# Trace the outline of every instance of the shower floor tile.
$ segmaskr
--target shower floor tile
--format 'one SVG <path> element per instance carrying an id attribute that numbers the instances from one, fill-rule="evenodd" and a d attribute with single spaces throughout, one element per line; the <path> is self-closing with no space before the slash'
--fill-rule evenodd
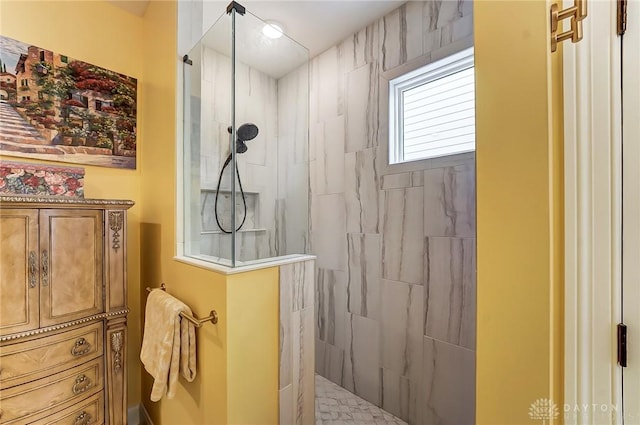
<path id="1" fill-rule="evenodd" d="M 316 425 L 407 425 L 407 423 L 339 386 L 321 376 L 315 375 L 315 389 L 316 393 L 315 406 L 315 420 Z"/>

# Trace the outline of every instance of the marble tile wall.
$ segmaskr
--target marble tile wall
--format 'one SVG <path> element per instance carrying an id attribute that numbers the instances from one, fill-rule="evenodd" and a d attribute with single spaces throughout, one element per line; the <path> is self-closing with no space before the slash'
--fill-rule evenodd
<path id="1" fill-rule="evenodd" d="M 239 127 L 244 123 L 254 123 L 260 129 L 257 138 L 246 142 L 249 151 L 236 157 L 247 201 L 247 219 L 241 231 L 247 231 L 237 237 L 237 258 L 244 261 L 290 254 L 309 252 L 309 214 L 308 127 L 309 65 L 306 64 L 277 80 L 255 69 L 237 62 L 236 73 L 236 122 Z M 229 153 L 229 134 L 226 128 L 230 125 L 231 107 L 230 76 L 231 63 L 228 57 L 206 47 L 202 51 L 202 59 L 200 76 L 201 100 L 193 108 L 194 139 L 199 140 L 199 150 L 191 155 L 199 182 L 200 195 L 192 193 L 192 199 L 201 201 L 192 215 L 192 223 L 197 216 L 197 232 L 204 232 L 191 238 L 200 237 L 200 253 L 217 257 L 230 258 L 230 235 L 221 234 L 215 220 L 213 207 L 220 170 Z M 231 206 L 229 191 L 231 184 L 231 166 L 223 174 L 218 210 L 223 227 L 230 230 Z M 236 200 L 236 224 L 242 220 L 245 211 L 239 193 Z"/>
<path id="2" fill-rule="evenodd" d="M 314 423 L 314 377 L 314 359 L 315 355 L 314 342 L 314 274 L 315 262 L 312 260 L 280 266 L 280 302 L 279 403 L 280 424 L 290 424 L 301 425 Z"/>
<path id="3" fill-rule="evenodd" d="M 473 23 L 471 1 L 410 1 L 311 60 L 310 144 L 311 228 L 312 253 L 317 255 L 315 335 L 316 372 L 412 424 L 474 424 L 475 408 L 475 174 L 474 160 L 459 160 L 437 168 L 409 171 L 390 169 L 384 164 L 387 139 L 386 99 L 381 98 L 382 75 L 410 62 L 428 63 L 472 45 Z"/>

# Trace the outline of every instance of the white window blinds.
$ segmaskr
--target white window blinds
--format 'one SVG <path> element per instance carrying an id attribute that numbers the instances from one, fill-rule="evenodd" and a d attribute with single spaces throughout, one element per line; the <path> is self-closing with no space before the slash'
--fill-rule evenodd
<path id="1" fill-rule="evenodd" d="M 473 51 L 469 50 L 404 75 L 390 82 L 390 115 L 393 129 L 390 140 L 390 163 L 396 163 L 452 155 L 475 150 L 475 111 Z"/>

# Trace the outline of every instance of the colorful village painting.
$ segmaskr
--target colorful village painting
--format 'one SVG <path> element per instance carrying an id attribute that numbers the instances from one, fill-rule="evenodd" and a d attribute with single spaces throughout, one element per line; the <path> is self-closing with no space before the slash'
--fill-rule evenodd
<path id="1" fill-rule="evenodd" d="M 47 50 L 5 37 L 0 36 L 0 156 L 17 156 L 111 167 L 136 169 L 136 148 L 137 80 L 133 78 Z"/>

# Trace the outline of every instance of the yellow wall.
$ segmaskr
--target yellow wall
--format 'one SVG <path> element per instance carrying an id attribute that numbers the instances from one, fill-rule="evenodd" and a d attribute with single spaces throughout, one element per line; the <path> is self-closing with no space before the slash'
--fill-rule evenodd
<path id="1" fill-rule="evenodd" d="M 562 272 L 563 268 L 562 141 L 561 52 L 551 55 L 549 50 L 548 7 L 545 1 L 474 1 L 475 47 L 477 98 L 477 265 L 478 306 L 477 333 L 477 424 L 530 424 L 529 405 L 539 398 L 549 398 L 562 407 Z"/>
<path id="2" fill-rule="evenodd" d="M 1 0 L 0 5 L 0 34 L 137 78 L 139 85 L 138 110 L 143 111 L 148 107 L 145 98 L 145 79 L 141 57 L 144 51 L 142 19 L 104 2 L 62 1 L 15 1 Z M 139 266 L 140 238 L 140 225 L 142 210 L 140 193 L 142 174 L 141 168 L 130 170 L 85 166 L 85 196 L 92 198 L 114 198 L 135 200 L 137 204 L 128 212 L 128 306 L 139 306 L 140 270 Z M 140 342 L 139 309 L 133 307 L 129 317 L 129 339 L 131 346 L 128 352 L 129 367 L 128 388 L 129 405 L 136 404 L 140 399 L 140 368 L 137 359 L 139 352 L 134 349 Z M 148 138 L 144 137 L 145 130 L 152 122 L 139 116 L 138 161 L 146 153 Z M 9 160 L 26 160 L 14 157 L 3 157 Z M 75 166 L 79 164 L 65 164 Z"/>
<path id="3" fill-rule="evenodd" d="M 229 276 L 227 290 L 228 332 L 228 367 L 227 371 L 228 387 L 228 424 L 278 424 L 279 334 L 279 271 L 277 267 Z"/>
<path id="4" fill-rule="evenodd" d="M 151 403 L 148 398 L 152 382 L 148 374 L 142 371 L 142 400 L 155 425 L 193 424 L 271 424 L 277 422 L 278 402 L 278 269 L 274 268 L 236 275 L 226 276 L 175 261 L 176 233 L 176 69 L 178 62 L 176 42 L 176 4 L 172 2 L 151 2 L 144 16 L 145 47 L 142 58 L 146 75 L 144 91 L 145 108 L 142 112 L 144 119 L 155 124 L 145 127 L 144 138 L 151 141 L 141 160 L 143 174 L 141 192 L 143 215 L 141 231 L 141 286 L 156 286 L 165 281 L 169 292 L 191 306 L 196 316 L 205 317 L 214 307 L 219 315 L 219 325 L 206 324 L 198 330 L 198 373 L 193 384 L 180 379 L 175 399 Z M 141 310 L 144 304 L 144 289 L 140 288 Z"/>

